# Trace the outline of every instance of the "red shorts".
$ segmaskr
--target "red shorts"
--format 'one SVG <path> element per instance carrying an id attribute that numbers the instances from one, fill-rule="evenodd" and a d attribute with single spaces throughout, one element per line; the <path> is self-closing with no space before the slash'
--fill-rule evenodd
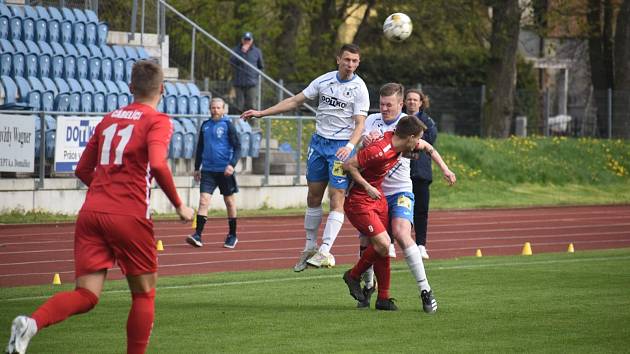
<path id="1" fill-rule="evenodd" d="M 386 200 L 384 197 L 379 200 L 367 205 L 360 203 L 356 203 L 349 199 L 344 203 L 344 210 L 348 219 L 355 228 L 362 234 L 369 237 L 373 237 L 383 232 L 387 232 L 387 226 L 389 221 L 388 214 L 388 205 Z"/>
<path id="2" fill-rule="evenodd" d="M 132 276 L 157 272 L 157 253 L 153 231 L 153 224 L 152 220 L 134 216 L 110 214 L 87 211 L 81 211 L 76 224 L 74 248 L 75 262 L 75 273 L 76 277 L 82 276 L 102 270 L 112 268 L 116 261 L 123 274 Z"/>

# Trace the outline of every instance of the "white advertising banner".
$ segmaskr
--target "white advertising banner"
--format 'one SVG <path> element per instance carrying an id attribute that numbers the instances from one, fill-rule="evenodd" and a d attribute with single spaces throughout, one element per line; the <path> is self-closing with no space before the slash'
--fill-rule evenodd
<path id="1" fill-rule="evenodd" d="M 101 121 L 103 117 L 58 116 L 57 123 L 55 149 L 55 159 L 54 168 L 55 172 L 73 172 L 90 138 L 94 133 L 96 125 Z"/>
<path id="2" fill-rule="evenodd" d="M 32 116 L 14 115 L 8 115 L 0 114 L 0 172 L 34 172 L 35 133 L 35 124 Z"/>

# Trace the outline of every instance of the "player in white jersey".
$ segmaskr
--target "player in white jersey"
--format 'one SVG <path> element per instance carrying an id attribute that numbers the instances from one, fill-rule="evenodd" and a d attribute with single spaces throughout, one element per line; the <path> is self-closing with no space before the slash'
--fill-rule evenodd
<path id="1" fill-rule="evenodd" d="M 434 313 L 437 309 L 437 303 L 434 297 L 426 275 L 420 251 L 417 247 L 411 235 L 413 223 L 414 198 L 412 182 L 410 176 L 410 160 L 406 157 L 400 157 L 399 162 L 387 174 L 382 185 L 382 190 L 388 201 L 391 233 L 404 252 L 405 259 L 417 283 L 422 301 L 423 309 L 426 313 Z M 366 120 L 364 131 L 363 145 L 366 145 L 378 138 L 388 131 L 394 131 L 400 118 L 407 114 L 402 113 L 404 91 L 404 87 L 397 83 L 388 83 L 380 89 L 380 113 L 370 115 Z M 363 290 L 366 300 L 358 303 L 358 307 L 369 307 L 370 296 L 374 292 L 373 273 L 371 268 L 364 275 L 365 286 Z M 431 156 L 442 169 L 447 180 L 455 181 L 455 176 L 447 167 L 436 150 L 432 149 Z M 360 235 L 361 251 L 369 245 L 368 237 Z"/>
<path id="2" fill-rule="evenodd" d="M 344 206 L 345 190 L 348 185 L 348 179 L 343 169 L 343 161 L 352 156 L 355 146 L 360 140 L 369 107 L 369 96 L 367 88 L 362 79 L 355 73 L 360 61 L 359 47 L 351 43 L 342 46 L 337 55 L 338 70 L 321 75 L 300 93 L 262 111 L 248 110 L 240 116 L 245 119 L 272 115 L 296 109 L 308 99 L 318 99 L 318 106 L 316 116 L 316 131 L 313 135 L 309 146 L 306 177 L 308 185 L 307 207 L 304 224 L 306 233 L 306 244 L 294 268 L 296 272 L 304 270 L 308 264 L 317 267 L 333 267 L 335 262 L 330 250 L 344 221 Z M 327 186 L 329 186 L 330 210 L 323 234 L 321 247 L 317 248 L 317 235 L 323 214 L 321 203 Z"/>

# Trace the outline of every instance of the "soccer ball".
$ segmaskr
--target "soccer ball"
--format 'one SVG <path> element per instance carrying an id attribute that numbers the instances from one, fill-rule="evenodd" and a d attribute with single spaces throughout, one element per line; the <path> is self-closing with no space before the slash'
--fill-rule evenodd
<path id="1" fill-rule="evenodd" d="M 393 13 L 387 17 L 383 25 L 383 32 L 386 38 L 392 41 L 399 42 L 404 40 L 409 37 L 412 31 L 413 26 L 410 17 L 403 13 Z"/>

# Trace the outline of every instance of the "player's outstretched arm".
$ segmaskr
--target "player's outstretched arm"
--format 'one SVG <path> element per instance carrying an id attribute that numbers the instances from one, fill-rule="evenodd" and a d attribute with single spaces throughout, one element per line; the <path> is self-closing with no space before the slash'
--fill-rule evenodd
<path id="1" fill-rule="evenodd" d="M 245 119 L 249 119 L 253 117 L 262 117 L 282 113 L 296 109 L 306 101 L 306 98 L 302 92 L 294 96 L 287 98 L 273 106 L 261 111 L 255 110 L 248 110 L 241 114 L 241 118 Z"/>
<path id="2" fill-rule="evenodd" d="M 430 144 L 423 140 L 418 141 L 420 145 L 420 149 L 425 151 L 440 168 L 442 171 L 445 179 L 449 185 L 454 185 L 456 182 L 456 176 L 448 167 L 437 150 Z"/>
<path id="3" fill-rule="evenodd" d="M 354 115 L 353 118 L 355 122 L 355 127 L 347 145 L 339 148 L 335 154 L 341 161 L 345 161 L 349 157 L 356 145 L 358 145 L 362 138 L 364 130 L 366 116 L 362 115 Z"/>

